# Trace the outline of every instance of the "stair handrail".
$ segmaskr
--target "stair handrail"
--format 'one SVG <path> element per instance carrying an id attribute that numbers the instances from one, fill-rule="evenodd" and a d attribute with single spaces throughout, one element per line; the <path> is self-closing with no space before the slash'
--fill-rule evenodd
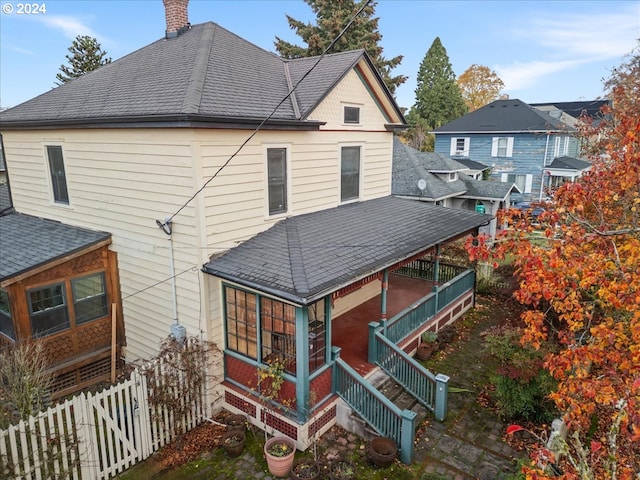
<path id="1" fill-rule="evenodd" d="M 402 410 L 394 404 L 338 356 L 334 359 L 333 368 L 333 383 L 335 393 L 341 398 L 356 412 L 379 434 L 393 439 L 399 446 L 400 461 L 408 465 L 413 461 L 414 449 L 413 443 L 416 425 L 415 426 L 416 413 L 406 409 Z"/>

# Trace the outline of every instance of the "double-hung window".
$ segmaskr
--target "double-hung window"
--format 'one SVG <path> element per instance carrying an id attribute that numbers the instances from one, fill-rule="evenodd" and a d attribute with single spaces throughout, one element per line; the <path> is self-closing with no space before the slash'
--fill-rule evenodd
<path id="1" fill-rule="evenodd" d="M 456 156 L 469 157 L 470 141 L 470 137 L 451 137 L 450 156 Z"/>
<path id="2" fill-rule="evenodd" d="M 287 212 L 287 173 L 286 148 L 268 148 L 267 153 L 268 196 L 269 215 Z"/>
<path id="3" fill-rule="evenodd" d="M 354 200 L 359 198 L 360 175 L 360 147 L 356 146 L 341 147 L 341 167 L 340 190 L 340 200 L 345 201 Z"/>
<path id="4" fill-rule="evenodd" d="M 98 318 L 105 317 L 108 313 L 107 298 L 105 286 L 105 277 L 103 272 L 72 280 L 72 287 L 76 324 L 81 324 Z"/>
<path id="5" fill-rule="evenodd" d="M 31 290 L 27 292 L 29 304 L 29 309 L 33 336 L 37 338 L 55 333 L 69 328 L 69 320 L 64 283 L 55 284 Z"/>
<path id="6" fill-rule="evenodd" d="M 513 157 L 513 137 L 493 137 L 492 142 L 492 148 L 491 157 Z"/>
<path id="7" fill-rule="evenodd" d="M 69 199 L 63 155 L 61 146 L 46 146 L 47 154 L 52 186 L 53 198 L 56 203 L 69 204 Z"/>

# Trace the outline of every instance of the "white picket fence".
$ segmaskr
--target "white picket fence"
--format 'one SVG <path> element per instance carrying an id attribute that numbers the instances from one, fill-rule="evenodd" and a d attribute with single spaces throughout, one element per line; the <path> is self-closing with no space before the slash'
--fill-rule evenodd
<path id="1" fill-rule="evenodd" d="M 204 397 L 184 400 L 190 401 L 189 412 L 184 418 L 178 419 L 165 409 L 156 409 L 149 404 L 148 398 L 150 394 L 145 376 L 136 370 L 131 375 L 129 379 L 96 394 L 81 394 L 4 430 L 0 430 L 0 478 L 20 480 L 79 479 L 84 480 L 107 479 L 115 476 L 172 441 L 177 432 L 184 433 L 199 424 L 205 418 Z"/>

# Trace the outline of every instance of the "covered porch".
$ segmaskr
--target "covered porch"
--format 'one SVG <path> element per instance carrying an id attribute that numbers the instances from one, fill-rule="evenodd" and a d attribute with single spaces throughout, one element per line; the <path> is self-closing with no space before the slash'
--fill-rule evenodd
<path id="1" fill-rule="evenodd" d="M 368 421 L 371 417 L 386 418 L 383 425 L 371 424 L 381 434 L 404 439 L 400 450 L 404 460 L 410 459 L 412 448 L 406 440 L 414 428 L 410 414 L 393 410 L 365 378 L 376 369 L 401 375 L 399 382 L 407 385 L 435 411 L 436 399 L 436 377 L 415 363 L 410 355 L 417 346 L 421 332 L 437 329 L 452 321 L 473 305 L 474 271 L 439 263 L 437 254 L 444 243 L 477 232 L 478 228 L 490 220 L 490 216 L 431 205 L 416 201 L 386 197 L 284 220 L 205 265 L 204 271 L 221 279 L 225 332 L 223 396 L 226 409 L 245 414 L 257 426 L 282 433 L 295 440 L 300 450 L 309 447 L 315 435 L 320 435 L 338 421 L 338 403 L 343 400 Z M 256 373 L 276 357 L 284 362 L 283 384 L 276 401 L 282 409 L 266 408 L 257 390 Z M 446 408 L 435 415 L 442 420 L 446 414 Z"/>

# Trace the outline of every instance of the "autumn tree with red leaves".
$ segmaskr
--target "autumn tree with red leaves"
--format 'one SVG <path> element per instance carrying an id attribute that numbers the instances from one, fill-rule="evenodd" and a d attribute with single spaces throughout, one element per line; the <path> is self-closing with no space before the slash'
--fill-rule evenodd
<path id="1" fill-rule="evenodd" d="M 591 169 L 574 183 L 567 183 L 558 190 L 535 224 L 526 216 L 512 210 L 502 213 L 499 223 L 504 222 L 510 227 L 493 245 L 481 240 L 467 246 L 473 259 L 504 259 L 507 254 L 513 259 L 519 284 L 515 297 L 530 308 L 522 315 L 527 329 L 522 341 L 539 348 L 545 342 L 552 342 L 557 346 L 545 357 L 545 367 L 559 383 L 551 398 L 563 414 L 570 431 L 564 463 L 564 478 L 593 478 L 636 479 L 640 468 L 640 54 L 637 49 L 634 56 L 617 68 L 605 84 L 610 90 L 611 107 L 605 108 L 597 122 L 584 118 L 580 130 L 584 140 L 591 142 Z M 527 478 L 548 478 L 545 474 L 533 467 L 527 470 Z M 574 466 L 567 458 L 582 459 Z"/>

